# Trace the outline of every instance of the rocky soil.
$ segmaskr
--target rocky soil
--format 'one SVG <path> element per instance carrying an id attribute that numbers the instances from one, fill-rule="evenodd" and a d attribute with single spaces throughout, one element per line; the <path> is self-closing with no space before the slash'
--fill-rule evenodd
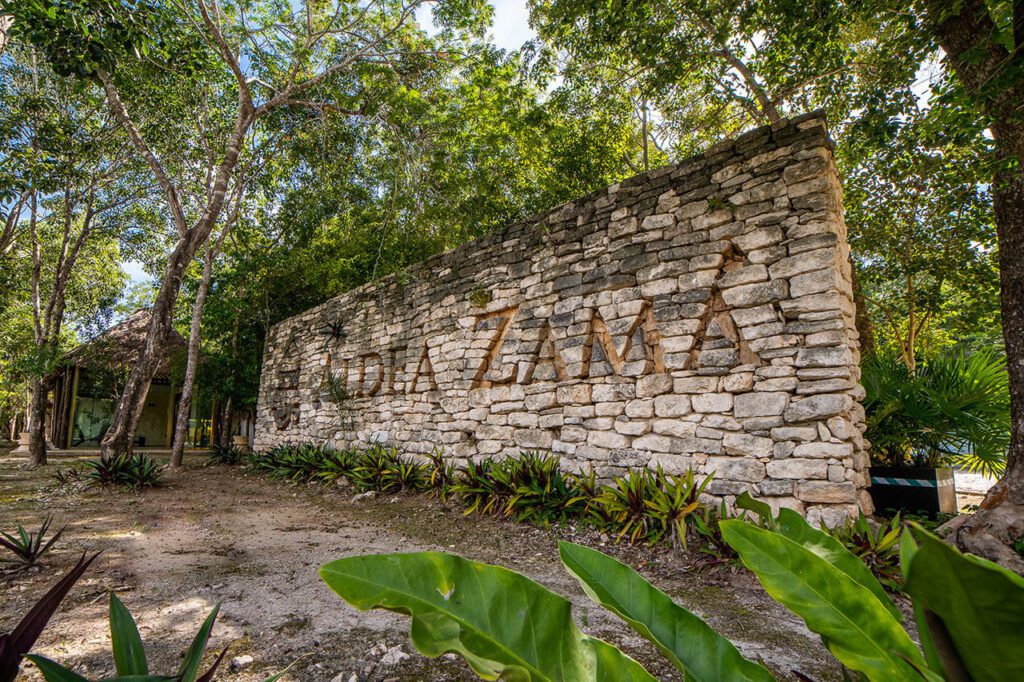
<path id="1" fill-rule="evenodd" d="M 240 468 L 204 467 L 198 460 L 181 472 L 167 474 L 165 486 L 137 493 L 56 484 L 52 473 L 72 463 L 65 458 L 37 471 L 24 468 L 24 460 L 0 455 L 0 529 L 11 531 L 18 522 L 31 526 L 53 513 L 55 526 L 68 524 L 63 538 L 39 570 L 0 573 L 0 632 L 11 628 L 28 608 L 84 551 L 102 550 L 101 556 L 74 589 L 41 638 L 35 650 L 96 679 L 113 673 L 106 620 L 107 596 L 113 589 L 137 618 L 155 673 L 172 673 L 203 618 L 219 602 L 222 608 L 208 657 L 228 645 L 233 666 L 225 666 L 220 680 L 257 681 L 290 665 L 284 680 L 351 682 L 357 680 L 475 680 L 465 663 L 453 657 L 431 660 L 416 653 L 408 638 L 408 618 L 387 612 L 359 613 L 340 600 L 316 576 L 320 564 L 351 554 L 423 550 L 450 551 L 522 572 L 572 601 L 581 628 L 625 648 L 662 680 L 680 679 L 653 647 L 588 600 L 557 560 L 556 540 L 561 537 L 600 547 L 632 565 L 684 605 L 704 615 L 712 625 L 735 641 L 747 655 L 763 659 L 782 679 L 796 679 L 794 670 L 817 680 L 842 679 L 836 663 L 800 621 L 769 599 L 749 573 L 731 568 L 688 570 L 693 558 L 672 551 L 614 546 L 590 531 L 565 528 L 545 530 L 490 518 L 464 517 L 459 510 L 425 496 L 358 497 L 345 488 L 291 487 L 244 474 Z M 40 677 L 28 664 L 19 679 L 36 680 Z"/>

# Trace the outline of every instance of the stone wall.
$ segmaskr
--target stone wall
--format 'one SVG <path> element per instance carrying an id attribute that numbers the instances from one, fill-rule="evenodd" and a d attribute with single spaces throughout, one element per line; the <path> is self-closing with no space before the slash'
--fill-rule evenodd
<path id="1" fill-rule="evenodd" d="M 532 448 L 558 452 L 569 467 L 594 467 L 601 477 L 631 466 L 662 466 L 668 472 L 716 473 L 709 491 L 730 501 L 742 491 L 831 523 L 861 507 L 869 510 L 858 354 L 841 192 L 823 116 L 811 114 L 750 132 L 679 164 L 654 170 L 432 258 L 401 274 L 356 289 L 275 326 L 268 335 L 257 417 L 256 448 L 291 442 L 391 442 L 406 453 L 426 453 L 440 446 L 454 458 L 501 456 Z"/>

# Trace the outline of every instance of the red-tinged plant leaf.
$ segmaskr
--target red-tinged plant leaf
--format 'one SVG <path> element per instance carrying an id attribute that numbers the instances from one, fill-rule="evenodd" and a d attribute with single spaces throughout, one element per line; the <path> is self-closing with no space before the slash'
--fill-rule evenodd
<path id="1" fill-rule="evenodd" d="M 226 655 L 230 645 L 227 645 L 222 651 L 208 670 L 195 681 L 197 682 L 212 682 L 214 674 Z"/>
<path id="2" fill-rule="evenodd" d="M 87 558 L 84 552 L 77 564 L 54 585 L 29 611 L 10 634 L 0 635 L 0 682 L 13 682 L 17 674 L 21 659 L 34 645 L 40 634 L 72 587 L 81 577 L 99 553 Z"/>

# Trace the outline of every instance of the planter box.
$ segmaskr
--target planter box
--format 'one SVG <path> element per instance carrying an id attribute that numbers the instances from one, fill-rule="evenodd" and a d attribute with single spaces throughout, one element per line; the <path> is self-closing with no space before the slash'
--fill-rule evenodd
<path id="1" fill-rule="evenodd" d="M 954 514 L 958 512 L 953 472 L 951 468 L 931 468 L 876 466 L 869 469 L 871 480 L 870 493 L 877 511 L 894 510 L 930 514 L 945 513 Z"/>

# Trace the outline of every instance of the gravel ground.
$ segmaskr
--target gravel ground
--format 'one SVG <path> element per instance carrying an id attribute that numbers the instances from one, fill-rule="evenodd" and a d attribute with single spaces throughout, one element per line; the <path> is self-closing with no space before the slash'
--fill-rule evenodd
<path id="1" fill-rule="evenodd" d="M 24 468 L 24 460 L 0 456 L 0 529 L 11 530 L 18 522 L 32 526 L 52 512 L 55 526 L 69 524 L 66 533 L 40 570 L 1 575 L 0 627 L 9 628 L 84 550 L 104 551 L 44 632 L 35 650 L 96 678 L 113 673 L 106 622 L 107 594 L 114 589 L 137 618 L 155 672 L 172 673 L 203 618 L 218 601 L 223 604 L 210 652 L 230 645 L 229 658 L 253 659 L 239 670 L 225 667 L 220 679 L 250 682 L 292 664 L 284 680 L 476 680 L 462 660 L 451 657 L 430 660 L 416 653 L 408 638 L 408 618 L 387 612 L 358 613 L 334 595 L 317 577 L 318 566 L 336 557 L 376 552 L 443 550 L 518 570 L 570 599 L 581 628 L 625 648 L 661 680 L 680 679 L 652 647 L 587 598 L 557 560 L 556 539 L 564 538 L 599 547 L 640 570 L 646 577 L 735 641 L 747 655 L 763 659 L 782 679 L 796 679 L 795 670 L 816 680 L 842 679 L 841 671 L 813 633 L 767 596 L 748 572 L 725 568 L 695 572 L 686 568 L 694 559 L 672 551 L 614 546 L 589 530 L 562 528 L 546 530 L 480 516 L 464 517 L 459 510 L 425 496 L 358 497 L 344 488 L 295 487 L 269 482 L 236 468 L 202 467 L 198 460 L 182 472 L 168 473 L 164 487 L 137 493 L 56 485 L 53 470 L 70 465 L 66 458 L 36 471 Z M 40 679 L 30 665 L 19 679 Z"/>

